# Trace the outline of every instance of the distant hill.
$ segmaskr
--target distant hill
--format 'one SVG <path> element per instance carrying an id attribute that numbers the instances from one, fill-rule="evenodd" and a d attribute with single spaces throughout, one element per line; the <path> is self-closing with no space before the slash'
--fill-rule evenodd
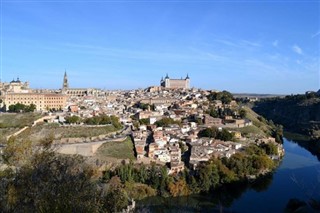
<path id="1" fill-rule="evenodd" d="M 280 97 L 284 97 L 287 95 L 281 94 L 267 94 L 251 93 L 232 93 L 232 95 L 236 98 L 247 98 L 245 97 L 250 98 L 269 98 Z"/>
<path id="2" fill-rule="evenodd" d="M 294 95 L 286 96 L 282 98 L 277 97 L 275 98 L 271 98 L 263 99 L 255 103 L 253 110 L 258 113 L 269 119 L 273 120 L 275 123 L 282 124 L 284 128 L 290 131 L 304 134 L 309 136 L 314 139 L 320 139 L 320 96 L 319 92 L 309 92 L 303 95 Z"/>

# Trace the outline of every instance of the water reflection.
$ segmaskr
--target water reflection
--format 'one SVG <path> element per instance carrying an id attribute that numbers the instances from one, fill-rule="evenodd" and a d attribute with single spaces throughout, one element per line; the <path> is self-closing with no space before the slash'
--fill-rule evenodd
<path id="1" fill-rule="evenodd" d="M 309 137 L 298 134 L 287 132 L 285 132 L 285 136 L 287 139 L 288 140 L 294 144 L 296 144 L 305 149 L 313 155 L 317 157 L 318 161 L 320 161 L 320 141 L 318 140 L 311 140 Z"/>
<path id="2" fill-rule="evenodd" d="M 207 194 L 203 194 L 195 195 L 184 197 L 170 198 L 152 197 L 139 202 L 137 212 L 236 212 L 233 210 L 231 210 L 233 202 L 238 199 L 247 191 L 252 189 L 257 192 L 261 192 L 267 190 L 269 186 L 272 182 L 273 175 L 269 174 L 252 182 L 244 182 L 233 184 L 227 185 L 218 189 Z"/>
<path id="3" fill-rule="evenodd" d="M 305 149 L 296 144 L 298 143 L 284 139 L 284 146 L 286 154 L 281 164 L 275 172 L 251 182 L 244 182 L 228 185 L 220 188 L 207 194 L 193 195 L 187 197 L 169 198 L 154 197 L 145 199 L 138 202 L 137 212 L 242 212 L 283 212 L 291 199 L 295 198 L 299 200 L 307 202 L 308 198 L 303 190 L 291 179 L 294 177 L 303 184 L 306 189 L 311 189 L 315 184 L 320 182 L 318 179 L 320 168 L 320 163 L 318 159 Z M 316 194 L 316 198 L 320 199 L 320 194 Z M 320 191 L 320 187 L 316 190 Z"/>

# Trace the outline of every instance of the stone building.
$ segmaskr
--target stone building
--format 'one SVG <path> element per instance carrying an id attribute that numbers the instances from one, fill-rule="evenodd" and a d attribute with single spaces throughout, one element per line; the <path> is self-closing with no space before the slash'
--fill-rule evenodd
<path id="1" fill-rule="evenodd" d="M 94 96 L 99 95 L 103 93 L 101 90 L 93 88 L 71 88 L 70 89 L 69 84 L 66 71 L 65 72 L 63 80 L 62 90 L 61 90 L 63 94 L 65 94 L 69 96 Z"/>
<path id="2" fill-rule="evenodd" d="M 189 89 L 190 87 L 190 79 L 188 75 L 187 76 L 185 79 L 170 79 L 168 75 L 168 73 L 164 79 L 162 78 L 160 82 L 160 85 L 165 88 L 174 89 Z"/>
<path id="3" fill-rule="evenodd" d="M 27 93 L 31 91 L 31 89 L 29 87 L 29 82 L 22 82 L 18 77 L 16 81 L 14 78 L 11 82 L 7 83 L 8 82 L 0 82 L 0 95 L 3 94 L 10 92 L 8 93 Z"/>
<path id="4" fill-rule="evenodd" d="M 36 110 L 39 111 L 44 111 L 52 109 L 62 109 L 66 106 L 66 102 L 67 98 L 65 95 L 58 93 L 35 93 L 32 92 L 28 93 L 9 93 L 5 94 L 3 100 L 6 107 L 6 110 L 8 110 L 10 105 L 14 105 L 18 103 L 29 105 L 33 104 L 36 106 Z"/>
<path id="5" fill-rule="evenodd" d="M 20 103 L 25 105 L 29 105 L 34 104 L 37 111 L 44 111 L 52 109 L 56 109 L 56 110 L 65 108 L 66 102 L 66 96 L 60 93 L 56 93 L 48 91 L 44 92 L 38 92 L 29 88 L 29 82 L 22 82 L 18 77 L 17 80 L 13 80 L 9 83 L 0 83 L 0 87 L 1 95 L 0 99 L 4 101 L 0 104 L 0 108 L 1 107 L 5 106 L 5 110 L 8 110 L 10 105 L 14 105 Z"/>

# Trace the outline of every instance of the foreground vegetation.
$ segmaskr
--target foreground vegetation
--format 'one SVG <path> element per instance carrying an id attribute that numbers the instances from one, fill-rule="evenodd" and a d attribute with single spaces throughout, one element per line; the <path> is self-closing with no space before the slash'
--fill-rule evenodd
<path id="1" fill-rule="evenodd" d="M 104 176 L 104 181 L 108 182 L 112 177 L 119 177 L 123 185 L 132 184 L 145 184 L 155 190 L 159 196 L 183 196 L 195 193 L 206 192 L 213 190 L 223 185 L 240 181 L 245 181 L 248 177 L 266 173 L 274 169 L 277 164 L 278 163 L 270 159 L 268 155 L 277 154 L 277 146 L 270 144 L 263 144 L 259 146 L 253 145 L 246 148 L 244 152 L 234 154 L 234 155 L 229 158 L 224 158 L 220 159 L 212 158 L 210 161 L 200 164 L 196 170 L 190 170 L 186 169 L 184 172 L 170 176 L 168 174 L 167 167 L 153 164 L 151 166 L 139 165 L 134 165 L 132 162 L 128 164 L 124 163 L 116 168 L 112 169 L 106 170 Z"/>
<path id="2" fill-rule="evenodd" d="M 126 207 L 130 202 L 128 195 L 117 177 L 113 178 L 107 183 L 99 181 L 99 171 L 94 167 L 86 163 L 84 158 L 79 156 L 65 155 L 60 155 L 55 153 L 51 146 L 52 139 L 46 139 L 36 146 L 26 143 L 22 144 L 12 139 L 8 143 L 4 151 L 3 161 L 10 167 L 0 172 L 0 206 L 1 212 L 117 212 Z"/>

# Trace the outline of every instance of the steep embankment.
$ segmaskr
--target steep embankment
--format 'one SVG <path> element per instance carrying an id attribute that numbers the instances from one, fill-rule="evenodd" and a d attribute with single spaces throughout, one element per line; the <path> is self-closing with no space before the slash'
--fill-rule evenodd
<path id="1" fill-rule="evenodd" d="M 309 136 L 315 139 L 320 139 L 320 99 L 319 95 L 313 94 L 309 94 L 307 95 L 297 95 L 287 96 L 284 98 L 277 98 L 265 99 L 257 102 L 253 108 L 254 111 L 262 115 L 268 119 L 272 119 L 275 123 L 282 124 L 286 130 L 293 132 L 301 133 Z"/>

